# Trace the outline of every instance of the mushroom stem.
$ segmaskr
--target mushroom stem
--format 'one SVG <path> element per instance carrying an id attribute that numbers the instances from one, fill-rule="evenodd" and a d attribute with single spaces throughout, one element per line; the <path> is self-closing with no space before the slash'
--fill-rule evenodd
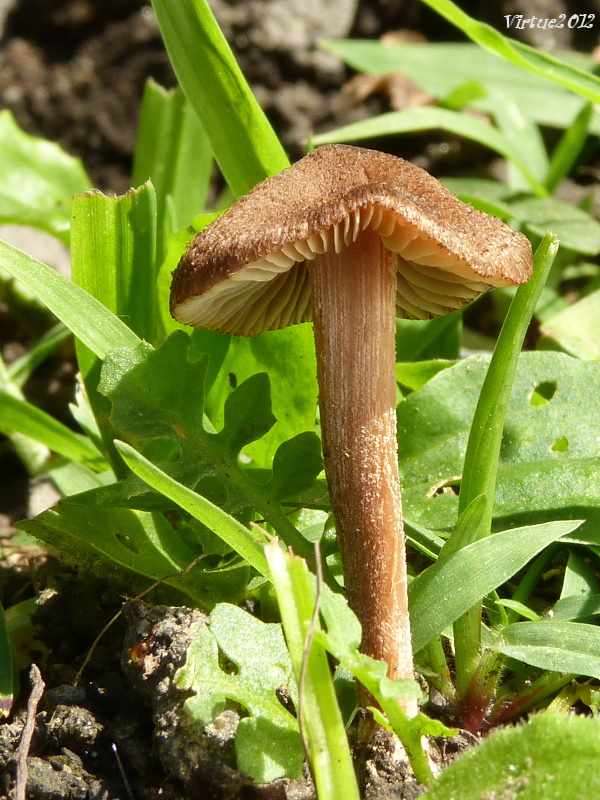
<path id="1" fill-rule="evenodd" d="M 395 355 L 396 255 L 387 249 L 376 232 L 367 229 L 339 253 L 332 252 L 317 256 L 310 266 L 314 308 L 314 322 L 320 396 L 321 420 L 325 466 L 342 559 L 349 603 L 361 622 L 363 631 L 362 650 L 372 657 L 387 661 L 390 678 L 413 678 L 413 670 L 407 595 L 407 578 L 397 453 Z M 407 701 L 401 705 L 410 716 L 417 712 L 415 701 Z"/>

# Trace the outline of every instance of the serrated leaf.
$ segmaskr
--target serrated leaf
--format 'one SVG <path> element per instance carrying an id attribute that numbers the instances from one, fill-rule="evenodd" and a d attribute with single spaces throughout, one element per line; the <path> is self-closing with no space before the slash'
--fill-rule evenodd
<path id="1" fill-rule="evenodd" d="M 223 423 L 223 410 L 226 399 L 234 388 L 256 373 L 265 372 L 269 375 L 275 424 L 265 436 L 244 448 L 258 468 L 270 468 L 274 453 L 281 444 L 301 432 L 314 430 L 318 389 L 316 379 L 316 366 L 312 325 L 300 324 L 278 331 L 270 331 L 254 337 L 220 337 L 230 340 L 226 354 L 220 366 L 220 374 L 215 376 L 206 397 L 206 412 L 218 429 Z"/>
<path id="2" fill-rule="evenodd" d="M 269 486 L 259 484 L 238 464 L 239 450 L 249 442 L 265 434 L 273 423 L 268 377 L 263 374 L 252 376 L 227 397 L 223 428 L 216 434 L 205 421 L 203 391 L 208 359 L 204 356 L 194 361 L 190 339 L 183 331 L 175 331 L 157 351 L 146 346 L 114 352 L 106 359 L 100 388 L 112 401 L 111 423 L 114 430 L 137 450 L 152 458 L 161 450 L 170 457 L 156 462 L 158 471 L 164 473 L 186 489 L 201 489 L 202 479 L 218 480 L 223 495 L 222 510 L 247 524 L 255 510 L 274 526 L 280 536 L 300 554 L 313 558 L 312 548 L 283 513 Z M 293 471 L 298 468 L 297 484 L 304 487 L 313 482 L 321 467 L 315 458 L 302 464 L 293 454 L 297 444 L 291 443 L 276 459 L 276 468 L 288 471 L 281 479 L 273 472 L 273 491 L 291 484 Z M 135 477 L 125 481 L 117 490 L 122 499 L 111 488 L 95 494 L 95 502 L 111 500 L 115 503 L 126 503 L 136 497 L 144 505 L 149 488 Z M 295 463 L 287 462 L 291 455 Z"/>
<path id="3" fill-rule="evenodd" d="M 279 502 L 284 499 L 307 490 L 314 486 L 316 478 L 323 468 L 323 461 L 321 451 L 321 441 L 315 432 L 305 432 L 281 444 L 274 457 L 272 476 L 265 489 L 275 501 Z"/>
<path id="4" fill-rule="evenodd" d="M 205 627 L 189 648 L 185 665 L 178 672 L 175 679 L 180 689 L 195 692 L 185 703 L 185 710 L 198 725 L 205 726 L 226 708 L 228 701 L 239 703 L 246 709 L 250 717 L 240 723 L 242 730 L 235 742 L 238 766 L 258 781 L 267 782 L 283 776 L 300 777 L 304 755 L 296 719 L 280 704 L 275 692 L 293 681 L 292 668 L 280 625 L 264 623 L 237 607 L 229 604 L 218 604 L 211 614 L 210 629 Z M 225 672 L 219 664 L 219 650 L 235 667 L 235 672 Z"/>

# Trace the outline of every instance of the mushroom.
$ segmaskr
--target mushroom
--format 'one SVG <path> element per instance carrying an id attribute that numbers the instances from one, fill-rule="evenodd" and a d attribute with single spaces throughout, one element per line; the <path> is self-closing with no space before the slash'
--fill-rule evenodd
<path id="1" fill-rule="evenodd" d="M 248 336 L 311 320 L 314 324 L 324 461 L 349 603 L 363 625 L 362 650 L 372 657 L 387 661 L 390 678 L 414 677 L 407 598 L 407 577 L 398 467 L 396 428 L 395 316 L 425 320 L 458 309 L 489 288 L 524 283 L 532 273 L 532 251 L 528 239 L 499 220 L 463 203 L 424 170 L 392 155 L 350 146 L 334 145 L 317 148 L 291 167 L 257 185 L 195 238 L 175 271 L 171 291 L 171 313 L 179 322 L 235 335 Z M 416 713 L 415 701 L 402 703 L 408 714 Z"/>

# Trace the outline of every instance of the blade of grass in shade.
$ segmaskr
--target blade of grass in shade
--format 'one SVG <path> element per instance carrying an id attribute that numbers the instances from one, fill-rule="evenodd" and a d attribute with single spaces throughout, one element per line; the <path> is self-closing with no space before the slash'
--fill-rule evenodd
<path id="1" fill-rule="evenodd" d="M 552 154 L 547 174 L 544 183 L 548 191 L 551 195 L 558 186 L 569 174 L 581 152 L 587 139 L 594 110 L 592 104 L 586 104 L 581 110 L 571 125 L 564 133 Z"/>
<path id="2" fill-rule="evenodd" d="M 203 0 L 153 0 L 153 5 L 169 56 L 180 84 L 197 115 L 208 137 L 214 155 L 226 181 L 237 196 L 245 194 L 258 182 L 287 167 L 289 163 L 282 146 L 252 93 L 207 3 Z"/>
<path id="3" fill-rule="evenodd" d="M 14 697 L 14 691 L 17 678 L 11 642 L 8 633 L 4 611 L 0 604 L 0 719 L 8 717 L 12 708 Z"/>
<path id="4" fill-rule="evenodd" d="M 134 332 L 90 294 L 61 275 L 53 269 L 0 240 L 0 266 L 28 287 L 35 295 L 60 320 L 99 358 L 104 358 L 110 350 L 127 347 L 134 347 L 139 343 L 139 339 Z"/>
<path id="5" fill-rule="evenodd" d="M 139 186 L 150 179 L 156 191 L 157 203 L 157 261 L 162 264 L 165 254 L 167 241 L 173 234 L 187 226 L 191 218 L 204 211 L 208 192 L 213 161 L 212 153 L 208 139 L 195 113 L 181 89 L 166 90 L 151 79 L 146 84 L 142 103 L 132 175 L 132 186 Z"/>
<path id="6" fill-rule="evenodd" d="M 317 595 L 304 560 L 285 552 L 277 542 L 265 546 L 265 552 L 278 602 L 287 644 L 300 694 L 301 715 L 305 736 L 305 745 L 319 800 L 359 800 L 360 796 L 344 725 L 334 689 L 326 651 L 320 642 L 308 641 L 312 625 L 320 626 L 318 615 L 313 619 Z"/>
<path id="7" fill-rule="evenodd" d="M 37 475 L 44 469 L 50 453 L 49 449 L 45 446 L 23 434 L 17 428 L 4 433 L 10 440 L 13 448 L 30 476 Z M 20 386 L 11 380 L 9 372 L 0 354 L 0 389 L 2 393 L 10 394 L 12 398 L 22 401 L 24 398 Z M 0 406 L 0 415 L 3 410 Z"/>
<path id="8" fill-rule="evenodd" d="M 521 172 L 534 192 L 543 196 L 546 192 L 518 151 L 504 135 L 497 128 L 476 118 L 454 111 L 442 108 L 426 107 L 386 113 L 373 118 L 345 126 L 312 138 L 311 147 L 328 143 L 356 141 L 360 139 L 430 130 L 442 130 L 477 142 L 497 152 L 516 166 Z"/>
<path id="9" fill-rule="evenodd" d="M 508 61 L 545 77 L 573 91 L 594 103 L 600 103 L 600 79 L 592 74 L 576 68 L 546 53 L 538 51 L 534 48 L 504 36 L 489 25 L 476 21 L 449 0 L 421 0 L 427 5 L 464 33 L 483 48 Z"/>
<path id="10" fill-rule="evenodd" d="M 80 462 L 101 470 L 108 466 L 99 453 L 89 440 L 69 429 L 63 424 L 42 410 L 25 401 L 14 396 L 8 392 L 0 390 L 0 431 L 6 435 L 18 432 L 44 445 L 54 452 L 76 462 Z"/>
<path id="11" fill-rule="evenodd" d="M 459 515 L 480 495 L 485 495 L 485 505 L 478 528 L 471 531 L 472 542 L 490 534 L 499 455 L 505 416 L 520 350 L 537 302 L 548 275 L 558 248 L 558 240 L 548 233 L 538 247 L 534 259 L 534 273 L 530 281 L 517 290 L 499 336 L 478 401 L 468 441 L 459 498 Z M 463 696 L 476 670 L 480 654 L 481 618 L 481 605 L 479 604 L 454 623 L 456 657 L 457 689 Z M 468 543 L 463 537 L 463 546 Z"/>
<path id="12" fill-rule="evenodd" d="M 66 339 L 72 334 L 63 323 L 58 323 L 49 330 L 24 354 L 11 363 L 7 368 L 7 375 L 13 385 L 20 387 L 27 381 L 34 370 Z"/>
<path id="13" fill-rule="evenodd" d="M 154 489 L 169 498 L 216 534 L 262 575 L 269 577 L 269 570 L 264 553 L 264 547 L 252 533 L 237 520 L 203 497 L 174 480 L 124 442 L 116 442 L 116 446 L 123 459 L 132 471 Z"/>

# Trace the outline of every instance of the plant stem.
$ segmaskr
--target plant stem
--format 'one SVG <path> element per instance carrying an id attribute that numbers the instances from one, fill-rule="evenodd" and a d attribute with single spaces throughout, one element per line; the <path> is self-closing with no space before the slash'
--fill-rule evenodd
<path id="1" fill-rule="evenodd" d="M 534 260 L 534 274 L 530 281 L 519 288 L 512 302 L 497 342 L 480 395 L 469 436 L 459 499 L 459 513 L 465 510 L 480 494 L 486 497 L 486 506 L 477 530 L 473 532 L 473 541 L 489 536 L 491 529 L 494 497 L 500 449 L 506 411 L 519 355 L 528 326 L 558 248 L 558 241 L 548 233 L 537 248 Z M 481 602 L 454 623 L 456 675 L 456 685 L 459 695 L 464 698 L 477 669 L 481 656 Z"/>
<path id="2" fill-rule="evenodd" d="M 325 467 L 341 553 L 349 604 L 360 620 L 363 628 L 362 650 L 372 657 L 387 661 L 391 678 L 413 678 L 412 655 L 408 611 L 406 566 L 397 455 L 396 424 L 395 338 L 396 256 L 384 247 L 378 234 L 366 229 L 338 255 L 334 252 L 318 256 L 312 263 L 311 274 Z M 416 702 L 407 700 L 406 713 L 416 713 Z"/>

